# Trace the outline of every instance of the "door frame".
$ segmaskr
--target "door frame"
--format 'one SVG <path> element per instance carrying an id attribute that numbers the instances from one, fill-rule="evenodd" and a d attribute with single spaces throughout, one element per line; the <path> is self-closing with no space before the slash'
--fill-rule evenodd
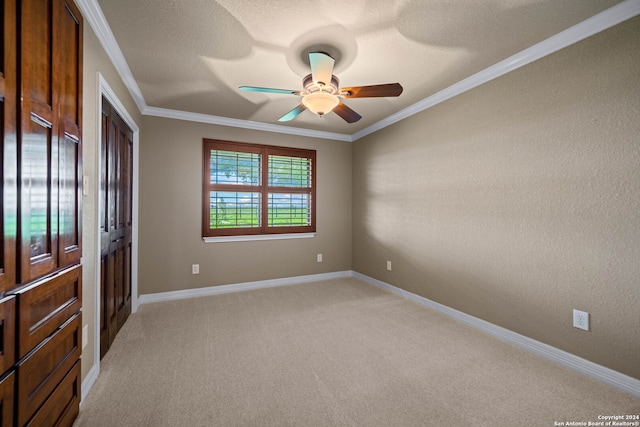
<path id="1" fill-rule="evenodd" d="M 133 132 L 133 160 L 132 183 L 132 244 L 131 267 L 131 290 L 132 296 L 131 307 L 132 313 L 137 312 L 139 306 L 138 297 L 138 226 L 139 178 L 139 128 L 124 106 L 101 73 L 98 71 L 97 126 L 96 173 L 93 188 L 97 195 L 95 213 L 95 238 L 96 244 L 94 248 L 95 255 L 95 278 L 94 341 L 94 358 L 93 363 L 99 370 L 100 358 L 100 314 L 101 308 L 100 293 L 100 282 L 101 236 L 99 222 L 99 202 L 101 169 L 100 152 L 99 146 L 102 139 L 102 131 L 101 120 L 103 95 Z"/>

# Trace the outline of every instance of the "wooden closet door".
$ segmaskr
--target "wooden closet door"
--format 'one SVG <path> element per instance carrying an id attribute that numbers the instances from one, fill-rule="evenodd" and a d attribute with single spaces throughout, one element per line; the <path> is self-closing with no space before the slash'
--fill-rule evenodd
<path id="1" fill-rule="evenodd" d="M 132 296 L 131 281 L 132 230 L 132 168 L 133 146 L 133 132 L 118 115 L 118 145 L 117 143 L 119 169 L 117 211 L 117 221 L 119 230 L 116 251 L 116 264 L 118 281 L 116 291 L 117 329 L 122 327 L 131 312 L 131 300 Z"/>
<path id="2" fill-rule="evenodd" d="M 21 126 L 21 138 L 19 152 L 21 179 L 20 283 L 24 283 L 63 267 L 79 263 L 81 254 L 81 145 L 82 20 L 80 13 L 71 0 L 24 0 L 20 2 L 21 35 L 21 72 L 20 95 L 22 103 Z"/>
<path id="3" fill-rule="evenodd" d="M 131 312 L 131 279 L 132 209 L 133 133 L 108 102 L 103 98 L 101 153 L 101 173 L 100 218 L 101 240 L 101 325 L 101 358 L 107 352 L 117 333 L 125 322 Z"/>
<path id="4" fill-rule="evenodd" d="M 3 9 L 2 29 L 0 35 L 4 47 L 3 52 L 4 56 L 0 61 L 0 120 L 2 124 L 0 131 L 0 187 L 2 187 L 2 200 L 0 204 L 0 294 L 14 287 L 16 283 L 16 262 L 17 204 L 17 138 L 16 131 L 17 125 L 16 104 L 17 100 L 16 57 L 16 0 L 4 0 Z"/>
<path id="5" fill-rule="evenodd" d="M 59 130 L 56 111 L 58 104 L 57 78 L 52 60 L 59 52 L 54 47 L 56 37 L 53 24 L 59 3 L 51 0 L 22 0 L 21 5 L 21 57 L 22 75 L 20 89 L 22 104 L 20 154 L 21 178 L 21 244 L 20 281 L 24 283 L 52 271 L 57 267 L 58 201 L 58 140 Z"/>
<path id="6" fill-rule="evenodd" d="M 60 73 L 59 86 L 60 92 L 65 95 L 59 99 L 59 163 L 58 167 L 59 181 L 59 238 L 58 242 L 59 268 L 79 263 L 81 255 L 81 207 L 82 185 L 81 141 L 82 103 L 80 82 L 82 82 L 82 18 L 73 1 L 65 0 L 63 6 L 58 8 L 57 31 L 59 45 L 65 48 L 60 50 L 56 63 L 56 73 Z"/>

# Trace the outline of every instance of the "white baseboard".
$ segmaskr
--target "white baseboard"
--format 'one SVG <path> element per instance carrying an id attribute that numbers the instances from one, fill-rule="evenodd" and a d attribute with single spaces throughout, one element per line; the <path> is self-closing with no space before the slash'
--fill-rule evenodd
<path id="1" fill-rule="evenodd" d="M 592 378 L 640 398 L 640 380 L 634 378 L 579 357 L 567 352 L 535 340 L 467 314 L 373 278 L 353 271 L 352 276 L 399 295 L 454 318 L 464 323 L 481 330 L 499 339 L 507 342 Z"/>
<path id="2" fill-rule="evenodd" d="M 81 387 L 81 395 L 80 408 L 83 404 L 88 394 L 98 378 L 99 374 L 99 364 L 93 366 L 86 376 L 82 382 Z"/>
<path id="3" fill-rule="evenodd" d="M 352 271 L 337 272 L 291 277 L 287 278 L 258 281 L 208 287 L 176 291 L 140 295 L 138 300 L 140 305 L 148 303 L 185 299 L 198 297 L 216 295 L 235 292 L 297 284 L 349 277 L 352 275 Z"/>

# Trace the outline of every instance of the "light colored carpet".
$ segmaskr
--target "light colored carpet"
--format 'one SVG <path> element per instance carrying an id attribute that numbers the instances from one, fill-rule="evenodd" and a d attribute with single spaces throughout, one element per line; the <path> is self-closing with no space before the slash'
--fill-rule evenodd
<path id="1" fill-rule="evenodd" d="M 555 426 L 554 422 L 597 421 L 599 415 L 640 414 L 640 400 L 494 338 L 443 315 L 354 278 L 350 278 L 145 305 L 127 321 L 101 365 L 101 374 L 83 404 L 75 426 L 472 426 Z"/>

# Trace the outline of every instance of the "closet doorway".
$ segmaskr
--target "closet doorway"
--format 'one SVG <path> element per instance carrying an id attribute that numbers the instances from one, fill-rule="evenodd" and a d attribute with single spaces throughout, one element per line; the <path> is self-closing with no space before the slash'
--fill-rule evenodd
<path id="1" fill-rule="evenodd" d="M 100 243 L 100 360 L 107 353 L 117 333 L 131 313 L 132 295 L 132 246 L 133 222 L 133 132 L 103 95 L 102 101 L 100 159 L 100 199 L 99 203 Z"/>

